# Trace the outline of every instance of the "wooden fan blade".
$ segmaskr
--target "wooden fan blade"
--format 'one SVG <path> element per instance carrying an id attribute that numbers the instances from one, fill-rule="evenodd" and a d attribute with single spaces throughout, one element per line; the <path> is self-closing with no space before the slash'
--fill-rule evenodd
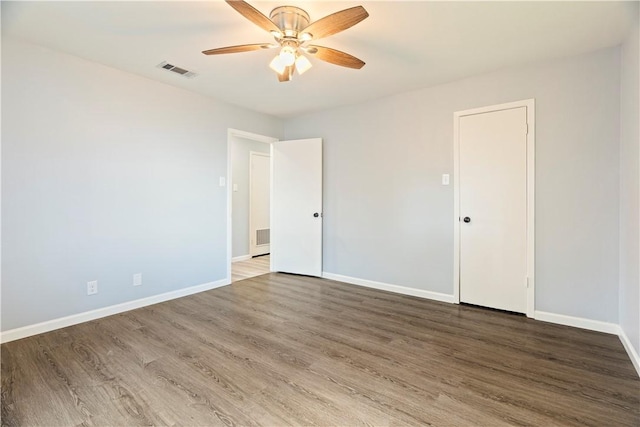
<path id="1" fill-rule="evenodd" d="M 361 6 L 357 6 L 334 13 L 318 20 L 312 23 L 300 33 L 311 33 L 312 39 L 316 40 L 320 38 L 326 37 L 347 29 L 362 21 L 369 16 L 368 12 Z"/>
<path id="2" fill-rule="evenodd" d="M 229 5 L 246 18 L 258 26 L 266 31 L 281 33 L 281 31 L 276 24 L 272 22 L 269 18 L 243 0 L 225 0 Z"/>
<path id="3" fill-rule="evenodd" d="M 263 49 L 268 49 L 275 46 L 268 44 L 249 44 L 233 46 L 212 49 L 201 52 L 206 55 L 226 54 L 231 53 L 236 53 L 252 51 Z"/>
<path id="4" fill-rule="evenodd" d="M 365 64 L 363 61 L 351 55 L 341 51 L 330 48 L 319 46 L 308 46 L 307 53 L 319 59 L 336 65 L 356 69 L 362 68 Z"/>
<path id="5" fill-rule="evenodd" d="M 283 82 L 290 81 L 293 74 L 293 72 L 294 66 L 289 66 L 287 67 L 286 67 L 282 74 L 278 74 L 278 78 L 279 82 Z"/>

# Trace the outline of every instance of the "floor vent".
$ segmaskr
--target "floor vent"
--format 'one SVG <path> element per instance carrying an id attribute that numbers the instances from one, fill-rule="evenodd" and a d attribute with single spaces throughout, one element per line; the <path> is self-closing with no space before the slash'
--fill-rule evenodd
<path id="1" fill-rule="evenodd" d="M 265 245 L 270 243 L 270 229 L 258 229 L 260 230 L 256 230 L 256 245 Z"/>
<path id="2" fill-rule="evenodd" d="M 158 68 L 161 68 L 175 73 L 187 78 L 192 78 L 198 75 L 197 74 L 197 73 L 185 69 L 166 62 L 166 61 L 163 62 L 157 65 Z"/>

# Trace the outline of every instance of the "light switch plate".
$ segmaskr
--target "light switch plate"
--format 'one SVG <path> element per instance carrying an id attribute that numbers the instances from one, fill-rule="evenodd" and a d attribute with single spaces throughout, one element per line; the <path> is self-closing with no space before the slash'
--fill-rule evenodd
<path id="1" fill-rule="evenodd" d="M 226 184 L 226 178 L 224 177 L 220 177 L 219 180 L 219 185 L 220 187 L 224 187 Z"/>
<path id="2" fill-rule="evenodd" d="M 442 177 L 442 185 L 449 185 L 450 181 L 450 175 L 448 174 L 443 174 Z"/>

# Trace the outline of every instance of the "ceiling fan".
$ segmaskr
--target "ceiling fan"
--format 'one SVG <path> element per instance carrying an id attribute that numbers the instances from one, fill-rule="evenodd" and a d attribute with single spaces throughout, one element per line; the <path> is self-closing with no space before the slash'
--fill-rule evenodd
<path id="1" fill-rule="evenodd" d="M 243 0 L 225 0 L 228 4 L 246 18 L 261 28 L 269 32 L 274 38 L 277 43 L 268 43 L 248 44 L 205 50 L 203 54 L 210 55 L 245 52 L 263 49 L 281 48 L 279 54 L 273 59 L 269 65 L 278 75 L 279 82 L 291 80 L 295 69 L 300 75 L 312 67 L 311 62 L 303 55 L 305 53 L 321 60 L 337 65 L 350 68 L 359 69 L 366 65 L 363 61 L 347 53 L 326 47 L 307 44 L 311 41 L 332 35 L 347 29 L 362 21 L 369 16 L 366 10 L 361 6 L 354 7 L 337 12 L 311 23 L 308 13 L 300 8 L 292 6 L 281 6 L 272 10 L 269 18 Z"/>

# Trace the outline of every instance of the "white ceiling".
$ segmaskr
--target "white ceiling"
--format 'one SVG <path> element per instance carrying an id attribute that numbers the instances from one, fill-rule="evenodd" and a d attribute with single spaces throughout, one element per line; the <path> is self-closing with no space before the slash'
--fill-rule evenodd
<path id="1" fill-rule="evenodd" d="M 215 56 L 203 56 L 202 50 L 236 44 L 271 42 L 273 38 L 221 1 L 195 2 L 180 1 L 112 2 L 2 2 L 2 34 L 55 49 L 254 110 L 282 117 L 354 103 L 437 84 L 528 62 L 577 54 L 620 44 L 638 13 L 638 4 L 630 2 L 533 2 L 315 1 L 286 0 L 282 2 L 252 1 L 253 6 L 266 15 L 275 7 L 285 4 L 299 6 L 308 11 L 313 21 L 336 11 L 362 4 L 371 15 L 366 20 L 343 32 L 314 43 L 345 51 L 365 61 L 367 65 L 362 70 L 354 70 L 324 63 L 312 58 L 313 69 L 287 83 L 280 83 L 267 65 L 274 55 L 274 50 Z M 199 77 L 187 79 L 155 67 L 163 60 L 197 72 Z"/>

